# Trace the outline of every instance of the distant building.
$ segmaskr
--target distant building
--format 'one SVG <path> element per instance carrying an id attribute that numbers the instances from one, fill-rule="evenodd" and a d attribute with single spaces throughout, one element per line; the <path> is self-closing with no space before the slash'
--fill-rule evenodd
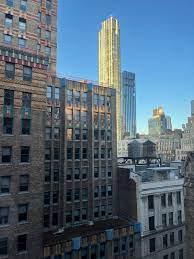
<path id="1" fill-rule="evenodd" d="M 153 110 L 153 117 L 149 119 L 148 123 L 149 133 L 150 136 L 155 136 L 160 135 L 164 133 L 166 133 L 167 129 L 167 121 L 165 115 L 165 114 L 162 107 L 159 107 Z"/>
<path id="2" fill-rule="evenodd" d="M 179 169 L 168 167 L 148 167 L 145 165 L 124 165 L 118 167 L 119 175 L 119 204 L 120 216 L 125 218 L 129 217 L 141 223 L 141 258 L 149 259 L 172 258 L 184 258 L 185 253 L 184 242 L 185 230 L 184 223 L 185 219 L 184 210 L 183 183 L 184 180 L 180 174 Z M 186 258 L 194 258 L 192 256 Z"/>
<path id="3" fill-rule="evenodd" d="M 172 124 L 171 117 L 170 116 L 166 116 L 167 130 L 170 130 L 171 132 L 172 128 Z"/>
<path id="4" fill-rule="evenodd" d="M 191 103 L 191 116 L 194 116 L 194 100 L 192 100 Z"/>
<path id="5" fill-rule="evenodd" d="M 135 160 L 139 160 L 143 158 L 147 159 L 156 158 L 156 144 L 149 140 L 145 139 L 136 139 L 131 141 L 130 141 L 128 145 L 128 155 L 129 159 Z"/>
<path id="6" fill-rule="evenodd" d="M 122 113 L 121 111 L 122 121 L 122 133 L 123 137 L 128 136 L 126 137 L 135 138 L 136 136 L 136 91 L 135 78 L 135 74 L 130 72 L 126 71 L 122 72 L 122 79 L 121 98 L 121 107 Z"/>
<path id="7" fill-rule="evenodd" d="M 117 141 L 117 155 L 118 159 L 120 157 L 128 157 L 128 144 L 129 144 L 131 140 L 126 139 L 124 140 Z"/>
<path id="8" fill-rule="evenodd" d="M 111 16 L 111 17 L 106 20 L 102 22 L 102 27 L 99 33 L 99 83 L 102 85 L 112 87 L 116 89 L 116 103 L 117 123 L 117 139 L 120 140 L 121 138 L 122 125 L 121 124 L 121 67 L 120 41 L 120 31 L 119 24 L 118 20 Z"/>

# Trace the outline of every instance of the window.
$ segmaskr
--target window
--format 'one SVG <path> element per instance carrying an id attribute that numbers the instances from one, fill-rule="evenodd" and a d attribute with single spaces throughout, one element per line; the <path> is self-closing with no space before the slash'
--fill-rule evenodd
<path id="1" fill-rule="evenodd" d="M 87 148 L 82 148 L 82 159 L 87 159 L 88 154 L 87 153 Z"/>
<path id="2" fill-rule="evenodd" d="M 45 129 L 45 139 L 47 140 L 51 140 L 52 138 L 52 128 L 48 127 Z"/>
<path id="3" fill-rule="evenodd" d="M 41 17 L 42 15 L 40 11 L 39 11 L 37 15 L 38 15 L 38 19 L 40 23 L 41 21 Z"/>
<path id="4" fill-rule="evenodd" d="M 78 122 L 80 121 L 80 111 L 78 110 L 74 110 L 74 120 Z"/>
<path id="5" fill-rule="evenodd" d="M 163 248 L 167 248 L 168 246 L 168 235 L 166 234 L 164 235 L 163 236 Z"/>
<path id="6" fill-rule="evenodd" d="M 66 222 L 67 224 L 72 222 L 72 211 L 66 211 Z"/>
<path id="7" fill-rule="evenodd" d="M 163 258 L 164 259 L 168 259 L 168 255 L 164 255 Z"/>
<path id="8" fill-rule="evenodd" d="M 108 185 L 107 189 L 108 195 L 108 196 L 112 196 L 112 185 Z"/>
<path id="9" fill-rule="evenodd" d="M 9 216 L 9 207 L 0 207 L 0 226 L 3 225 L 4 225 L 8 224 Z"/>
<path id="10" fill-rule="evenodd" d="M 162 207 L 166 207 L 166 194 L 162 194 L 161 197 L 161 205 Z"/>
<path id="11" fill-rule="evenodd" d="M 1 176 L 0 179 L 0 194 L 5 194 L 10 192 L 10 185 L 11 177 L 9 176 Z"/>
<path id="12" fill-rule="evenodd" d="M 155 238 L 151 238 L 149 241 L 150 249 L 150 253 L 155 252 Z"/>
<path id="13" fill-rule="evenodd" d="M 73 130 L 74 129 L 70 128 L 68 129 L 67 130 L 67 140 L 70 141 L 73 139 Z"/>
<path id="14" fill-rule="evenodd" d="M 60 94 L 59 88 L 56 87 L 55 90 L 55 100 L 59 100 Z"/>
<path id="15" fill-rule="evenodd" d="M 46 6 L 47 10 L 51 10 L 52 6 L 52 0 L 46 0 Z"/>
<path id="16" fill-rule="evenodd" d="M 56 147 L 54 147 L 54 160 L 59 160 L 60 158 L 60 148 Z"/>
<path id="17" fill-rule="evenodd" d="M 101 106 L 105 106 L 105 96 L 100 95 L 99 98 L 99 105 Z"/>
<path id="18" fill-rule="evenodd" d="M 82 101 L 83 105 L 86 105 L 87 103 L 87 92 L 83 92 L 82 95 Z"/>
<path id="19" fill-rule="evenodd" d="M 106 149 L 105 148 L 101 148 L 101 159 L 105 159 L 106 157 Z"/>
<path id="20" fill-rule="evenodd" d="M 169 225 L 173 225 L 173 212 L 170 212 L 169 215 Z"/>
<path id="21" fill-rule="evenodd" d="M 45 160 L 51 160 L 51 148 L 45 148 Z"/>
<path id="22" fill-rule="evenodd" d="M 82 111 L 82 121 L 83 123 L 87 123 L 87 111 Z"/>
<path id="23" fill-rule="evenodd" d="M 19 191 L 22 192 L 27 192 L 29 187 L 29 175 L 20 175 L 19 180 Z"/>
<path id="24" fill-rule="evenodd" d="M 13 24 L 13 16 L 10 14 L 6 14 L 5 17 L 5 27 L 7 28 L 11 28 Z"/>
<path id="25" fill-rule="evenodd" d="M 46 56 L 50 56 L 51 54 L 51 48 L 47 46 L 45 46 L 45 54 Z"/>
<path id="26" fill-rule="evenodd" d="M 15 64 L 6 62 L 5 67 L 5 76 L 8 78 L 13 79 L 15 76 Z M 6 90 L 9 91 L 11 90 Z"/>
<path id="27" fill-rule="evenodd" d="M 83 180 L 87 179 L 88 173 L 88 168 L 82 168 L 82 178 Z"/>
<path id="28" fill-rule="evenodd" d="M 106 98 L 106 103 L 108 108 L 112 107 L 111 106 L 111 98 L 112 97 L 108 96 Z"/>
<path id="29" fill-rule="evenodd" d="M 75 180 L 79 180 L 80 178 L 80 169 L 79 168 L 75 168 L 74 173 L 74 178 Z"/>
<path id="30" fill-rule="evenodd" d="M 21 204 L 19 205 L 18 206 L 18 222 L 25 222 L 27 221 L 28 213 L 28 204 Z"/>
<path id="31" fill-rule="evenodd" d="M 174 244 L 174 232 L 171 232 L 170 235 L 170 245 L 173 246 Z"/>
<path id="32" fill-rule="evenodd" d="M 11 163 L 12 151 L 12 147 L 2 147 L 2 163 Z"/>
<path id="33" fill-rule="evenodd" d="M 105 114 L 103 113 L 100 114 L 101 127 L 103 127 L 104 129 L 105 125 Z"/>
<path id="34" fill-rule="evenodd" d="M 80 92 L 79 91 L 75 91 L 74 94 L 75 104 L 80 104 Z"/>
<path id="35" fill-rule="evenodd" d="M 47 183 L 51 181 L 51 165 L 49 164 L 45 164 L 45 182 Z"/>
<path id="36" fill-rule="evenodd" d="M 46 25 L 51 25 L 51 16 L 49 15 L 47 15 L 45 16 L 46 20 L 46 22 L 45 20 Z"/>
<path id="37" fill-rule="evenodd" d="M 154 216 L 150 216 L 152 217 L 149 217 L 149 229 L 150 231 L 155 230 L 155 220 Z"/>
<path id="38" fill-rule="evenodd" d="M 22 135 L 30 135 L 31 121 L 30 119 L 22 119 Z"/>
<path id="39" fill-rule="evenodd" d="M 172 193 L 169 193 L 168 196 L 168 206 L 172 206 Z"/>
<path id="40" fill-rule="evenodd" d="M 60 139 L 60 129 L 58 128 L 54 128 L 54 139 L 56 140 Z"/>
<path id="41" fill-rule="evenodd" d="M 75 129 L 75 140 L 80 140 L 80 129 Z"/>
<path id="42" fill-rule="evenodd" d="M 94 113 L 94 122 L 95 126 L 98 126 L 98 113 Z"/>
<path id="43" fill-rule="evenodd" d="M 112 134 L 110 130 L 107 130 L 107 141 L 111 141 L 112 137 Z"/>
<path id="44" fill-rule="evenodd" d="M 52 86 L 47 86 L 47 95 L 46 93 L 47 97 L 47 98 L 51 99 L 52 97 Z"/>
<path id="45" fill-rule="evenodd" d="M 13 7 L 13 0 L 6 0 L 6 4 L 10 7 Z"/>
<path id="46" fill-rule="evenodd" d="M 5 89 L 4 92 L 4 105 L 7 106 L 13 106 L 14 104 L 14 91 Z M 10 64 L 12 63 L 7 63 Z"/>
<path id="47" fill-rule="evenodd" d="M 54 166 L 54 167 L 53 171 L 54 169 L 53 174 L 53 180 L 54 182 L 58 182 L 59 180 L 59 169 L 58 164 L 55 163 Z"/>
<path id="48" fill-rule="evenodd" d="M 178 224 L 182 224 L 182 211 L 180 210 L 179 209 L 177 218 Z"/>
<path id="49" fill-rule="evenodd" d="M 105 141 L 105 130 L 101 130 L 101 141 Z"/>
<path id="50" fill-rule="evenodd" d="M 25 11 L 27 10 L 27 0 L 21 0 L 20 3 L 20 10 Z"/>
<path id="51" fill-rule="evenodd" d="M 96 94 L 94 94 L 93 99 L 95 107 L 96 106 L 98 106 L 98 95 Z"/>
<path id="52" fill-rule="evenodd" d="M 80 220 L 80 210 L 78 209 L 74 211 L 74 222 L 79 222 Z"/>
<path id="53" fill-rule="evenodd" d="M 73 98 L 73 91 L 71 90 L 67 90 L 67 102 L 70 104 L 72 104 Z"/>
<path id="54" fill-rule="evenodd" d="M 112 216 L 112 204 L 108 204 L 108 216 Z"/>
<path id="55" fill-rule="evenodd" d="M 154 196 L 153 195 L 149 195 L 148 198 L 148 208 L 149 210 L 153 210 L 154 208 Z"/>
<path id="56" fill-rule="evenodd" d="M 94 178 L 98 178 L 99 176 L 99 168 L 98 167 L 94 167 Z"/>
<path id="57" fill-rule="evenodd" d="M 41 28 L 37 28 L 37 35 L 40 40 L 41 37 Z"/>
<path id="58" fill-rule="evenodd" d="M 101 167 L 101 178 L 106 178 L 106 167 Z"/>
<path id="59" fill-rule="evenodd" d="M 101 186 L 101 197 L 106 197 L 106 186 Z"/>
<path id="60" fill-rule="evenodd" d="M 99 130 L 95 129 L 94 132 L 94 140 L 97 140 L 98 142 L 99 138 Z"/>
<path id="61" fill-rule="evenodd" d="M 102 205 L 104 206 L 101 206 L 101 215 L 102 217 L 106 216 L 106 206 Z"/>
<path id="62" fill-rule="evenodd" d="M 71 181 L 72 179 L 72 168 L 67 168 L 66 179 L 67 181 Z"/>
<path id="63" fill-rule="evenodd" d="M 49 41 L 51 40 L 51 31 L 46 30 L 45 33 L 45 39 Z"/>
<path id="64" fill-rule="evenodd" d="M 105 243 L 100 243 L 100 258 L 105 258 Z"/>
<path id="65" fill-rule="evenodd" d="M 57 226 L 58 224 L 58 213 L 56 212 L 55 211 L 52 215 L 52 224 L 53 226 Z"/>
<path id="66" fill-rule="evenodd" d="M 162 226 L 165 227 L 167 226 L 167 215 L 166 214 L 162 214 Z"/>
<path id="67" fill-rule="evenodd" d="M 32 68 L 30 67 L 24 66 L 23 69 L 23 80 L 31 82 L 32 80 Z"/>
<path id="68" fill-rule="evenodd" d="M 29 163 L 30 159 L 30 147 L 28 146 L 22 146 L 21 149 L 21 163 Z"/>
<path id="69" fill-rule="evenodd" d="M 183 249 L 180 249 L 179 252 L 179 259 L 183 259 Z"/>
<path id="70" fill-rule="evenodd" d="M 44 205 L 49 205 L 50 203 L 50 192 L 44 192 Z"/>
<path id="71" fill-rule="evenodd" d="M 54 191 L 53 194 L 53 204 L 58 204 L 59 198 L 59 192 L 58 191 Z"/>
<path id="72" fill-rule="evenodd" d="M 13 132 L 13 118 L 3 118 L 3 133 L 6 134 L 10 134 L 10 136 Z"/>
<path id="73" fill-rule="evenodd" d="M 26 31 L 26 20 L 23 18 L 19 18 L 19 30 L 23 32 Z"/>
<path id="74" fill-rule="evenodd" d="M 67 202 L 71 202 L 72 200 L 72 189 L 67 189 L 66 194 L 66 200 Z"/>
<path id="75" fill-rule="evenodd" d="M 74 196 L 74 201 L 79 201 L 80 199 L 80 189 L 75 189 Z"/>
<path id="76" fill-rule="evenodd" d="M 82 220 L 87 220 L 87 209 L 83 208 L 82 211 Z"/>
<path id="77" fill-rule="evenodd" d="M 109 148 L 107 150 L 107 157 L 108 159 L 112 159 L 112 150 L 113 149 Z"/>
<path id="78" fill-rule="evenodd" d="M 91 259 L 97 259 L 97 245 L 92 245 L 91 248 Z"/>
<path id="79" fill-rule="evenodd" d="M 17 248 L 18 252 L 23 252 L 27 250 L 27 235 L 25 234 L 23 235 L 19 235 L 17 239 Z"/>
<path id="80" fill-rule="evenodd" d="M 122 252 L 125 252 L 126 250 L 126 237 L 122 237 L 121 240 L 121 248 Z"/>
<path id="81" fill-rule="evenodd" d="M 22 107 L 28 109 L 26 108 L 30 109 L 31 107 L 31 93 L 25 92 L 23 92 L 22 95 Z"/>
<path id="82" fill-rule="evenodd" d="M 60 108 L 58 107 L 54 107 L 54 118 L 55 120 L 59 120 L 60 118 Z"/>
<path id="83" fill-rule="evenodd" d="M 175 252 L 172 252 L 170 255 L 170 259 L 175 259 Z"/>
<path id="84" fill-rule="evenodd" d="M 112 177 L 112 167 L 108 167 L 108 172 L 107 170 L 108 177 Z"/>
<path id="85" fill-rule="evenodd" d="M 44 217 L 44 226 L 45 228 L 49 228 L 50 224 L 50 215 L 49 214 L 45 214 Z"/>
<path id="86" fill-rule="evenodd" d="M 82 200 L 87 200 L 88 198 L 88 189 L 84 188 L 82 190 Z"/>
<path id="87" fill-rule="evenodd" d="M 80 148 L 75 148 L 75 159 L 79 160 L 80 158 Z"/>
<path id="88" fill-rule="evenodd" d="M 8 238 L 6 237 L 0 237 L 0 256 L 3 256 L 8 254 Z"/>
<path id="89" fill-rule="evenodd" d="M 19 47 L 24 48 L 26 47 L 26 39 L 22 38 L 18 38 L 18 43 Z"/>
<path id="90" fill-rule="evenodd" d="M 180 206 L 181 202 L 181 192 L 179 190 L 176 194 L 177 198 L 177 204 L 179 204 Z"/>
<path id="91" fill-rule="evenodd" d="M 94 191 L 94 198 L 98 198 L 99 196 L 99 186 L 95 186 Z"/>
<path id="92" fill-rule="evenodd" d="M 184 231 L 180 230 L 178 232 L 178 241 L 181 242 L 183 241 L 183 232 Z"/>
<path id="93" fill-rule="evenodd" d="M 12 36 L 7 34 L 6 35 L 5 33 L 4 38 L 5 43 L 10 44 L 12 43 Z"/>
<path id="94" fill-rule="evenodd" d="M 94 209 L 94 217 L 97 218 L 99 217 L 99 206 L 96 206 Z"/>
<path id="95" fill-rule="evenodd" d="M 83 129 L 82 132 L 82 140 L 87 140 L 88 138 L 88 130 L 87 129 Z"/>
<path id="96" fill-rule="evenodd" d="M 106 119 L 107 117 L 107 127 L 110 128 L 111 126 L 111 114 L 107 114 Z"/>
<path id="97" fill-rule="evenodd" d="M 73 153 L 72 148 L 67 148 L 67 159 L 68 159 L 72 160 L 72 157 Z"/>

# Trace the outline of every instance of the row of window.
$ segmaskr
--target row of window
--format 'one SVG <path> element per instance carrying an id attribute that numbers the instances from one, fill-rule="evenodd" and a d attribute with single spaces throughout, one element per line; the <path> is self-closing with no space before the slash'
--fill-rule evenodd
<path id="1" fill-rule="evenodd" d="M 24 223 L 28 221 L 28 216 L 29 204 L 20 204 L 17 206 L 18 210 L 18 222 L 20 223 Z M 9 224 L 10 208 L 8 207 L 0 207 L 0 226 L 4 225 L 8 225 Z"/>
<path id="2" fill-rule="evenodd" d="M 17 238 L 17 252 L 19 253 L 27 251 L 27 235 L 25 234 L 21 235 L 18 235 Z M 8 238 L 6 237 L 0 237 L 0 256 L 4 256 L 8 255 Z"/>
<path id="3" fill-rule="evenodd" d="M 82 156 L 81 153 L 81 148 L 77 147 L 74 150 L 74 152 L 72 147 L 68 147 L 67 150 L 67 159 L 70 160 L 74 159 L 78 160 L 83 159 L 88 159 L 88 149 L 84 147 L 83 149 L 82 147 Z M 106 148 L 102 147 L 101 149 L 97 148 L 94 148 L 94 152 L 93 157 L 95 159 L 112 159 L 112 148 Z M 51 156 L 48 157 L 51 158 Z M 72 154 L 74 153 L 74 155 Z M 48 158 L 47 160 L 49 160 Z"/>
<path id="4" fill-rule="evenodd" d="M 28 1 L 26 0 L 20 0 L 20 10 L 25 11 L 27 10 L 27 4 L 29 0 Z M 47 10 L 51 10 L 52 6 L 52 0 L 46 0 L 46 6 Z M 14 0 L 6 0 L 6 2 L 7 6 L 12 7 L 14 7 Z M 41 5 L 42 3 L 42 1 L 38 1 L 40 2 Z"/>
<path id="5" fill-rule="evenodd" d="M 4 164 L 8 164 L 12 162 L 12 147 L 10 146 L 3 146 L 1 149 L 1 163 Z M 30 147 L 28 146 L 21 146 L 20 149 L 20 163 L 29 163 L 30 161 Z"/>
<path id="6" fill-rule="evenodd" d="M 10 193 L 11 181 L 11 176 L 0 176 L 0 195 L 6 194 Z M 19 181 L 18 192 L 28 192 L 29 188 L 29 175 L 20 175 L 19 177 Z"/>
<path id="7" fill-rule="evenodd" d="M 13 133 L 14 119 L 12 118 L 3 118 L 3 134 L 5 134 L 12 135 Z M 31 120 L 29 119 L 22 119 L 21 122 L 21 134 L 24 135 L 30 135 L 31 124 Z"/>
<path id="8" fill-rule="evenodd" d="M 161 195 L 161 205 L 162 207 L 166 207 L 167 205 L 167 203 L 169 207 L 173 206 L 173 193 L 171 192 L 172 193 L 165 194 L 165 193 Z M 154 195 L 149 195 L 148 198 L 148 208 L 149 210 L 153 210 L 155 206 L 154 205 Z M 181 191 L 177 191 L 176 193 L 176 197 L 177 205 L 181 205 Z"/>
<path id="9" fill-rule="evenodd" d="M 6 62 L 5 65 L 5 75 L 7 78 L 14 79 L 15 77 L 15 64 L 13 63 Z M 32 80 L 32 68 L 27 66 L 23 66 L 23 79 L 24 81 L 28 81 L 31 82 Z"/>

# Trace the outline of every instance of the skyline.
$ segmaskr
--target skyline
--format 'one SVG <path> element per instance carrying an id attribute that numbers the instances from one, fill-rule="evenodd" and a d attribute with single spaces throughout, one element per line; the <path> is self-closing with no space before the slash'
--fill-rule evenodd
<path id="1" fill-rule="evenodd" d="M 163 106 L 166 113 L 172 117 L 172 121 L 174 128 L 179 127 L 186 122 L 188 116 L 190 116 L 190 102 L 194 97 L 193 90 L 194 80 L 191 67 L 194 65 L 194 48 L 193 44 L 194 40 L 194 17 L 192 12 L 194 5 L 193 1 L 187 1 L 187 6 L 181 1 L 162 2 L 150 0 L 145 2 L 139 1 L 129 3 L 125 0 L 118 3 L 109 0 L 105 2 L 92 3 L 86 0 L 84 7 L 79 3 L 59 0 L 58 39 L 58 72 L 67 75 L 76 76 L 93 80 L 98 80 L 98 32 L 102 22 L 111 15 L 119 20 L 121 33 L 121 69 L 136 73 L 137 101 L 137 127 L 139 132 L 147 131 L 147 120 L 151 117 L 153 109 L 158 106 Z"/>

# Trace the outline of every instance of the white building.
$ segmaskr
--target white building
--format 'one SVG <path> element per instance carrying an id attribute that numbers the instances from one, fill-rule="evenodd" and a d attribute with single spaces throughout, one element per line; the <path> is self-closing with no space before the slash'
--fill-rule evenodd
<path id="1" fill-rule="evenodd" d="M 128 157 L 128 144 L 132 141 L 130 140 L 120 140 L 118 141 L 117 142 L 117 155 L 118 159 L 120 157 Z"/>
<path id="2" fill-rule="evenodd" d="M 134 171 L 134 166 L 127 165 L 119 168 L 119 182 L 120 212 L 121 216 L 125 217 L 128 215 L 141 223 L 141 258 L 152 259 L 183 259 L 185 254 L 184 247 L 184 240 L 185 230 L 184 223 L 185 219 L 184 208 L 183 185 L 184 179 L 182 178 L 178 169 L 170 167 L 151 167 L 143 169 L 141 166 L 136 166 Z M 128 209 L 125 208 L 128 202 Z M 122 202 L 126 204 L 122 207 Z M 128 174 L 128 179 L 127 181 L 126 174 Z M 127 185 L 129 192 L 126 191 Z"/>

